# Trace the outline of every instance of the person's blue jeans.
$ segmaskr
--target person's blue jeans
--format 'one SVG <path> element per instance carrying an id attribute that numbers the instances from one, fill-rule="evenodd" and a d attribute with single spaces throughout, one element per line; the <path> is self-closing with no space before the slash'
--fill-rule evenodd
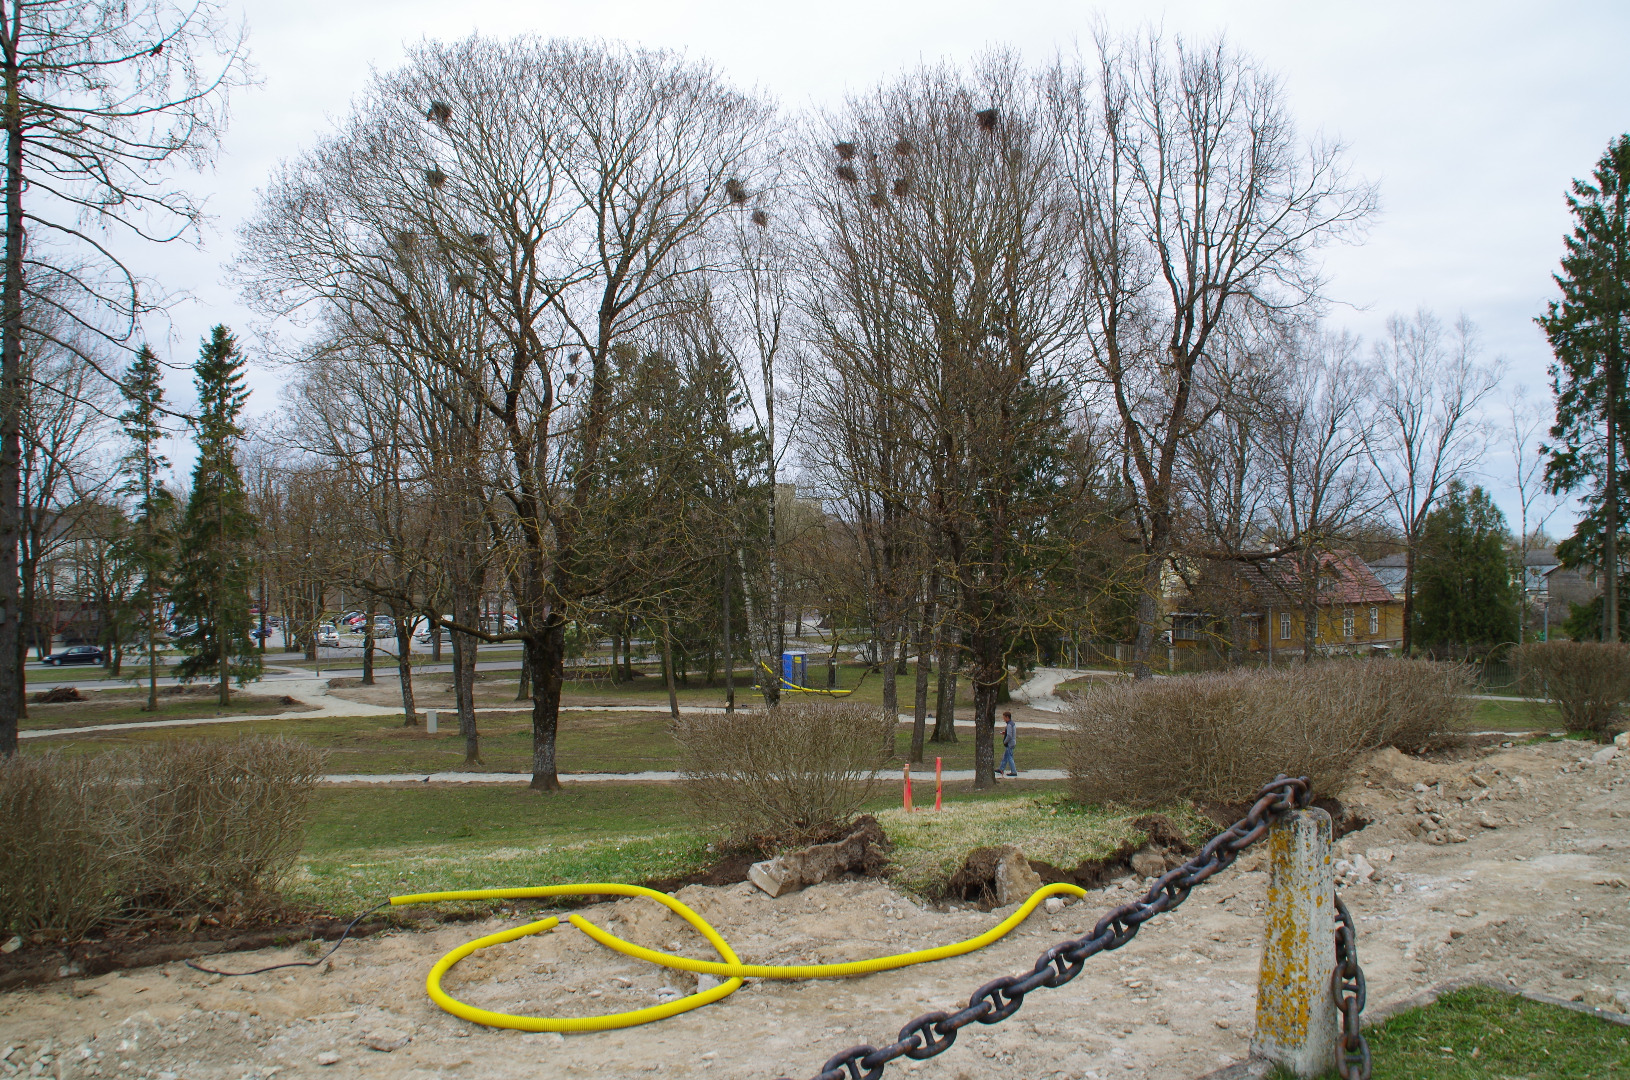
<path id="1" fill-rule="evenodd" d="M 997 772 L 1002 773 L 1017 772 L 1014 760 L 1014 747 L 1005 747 L 1004 756 Z"/>

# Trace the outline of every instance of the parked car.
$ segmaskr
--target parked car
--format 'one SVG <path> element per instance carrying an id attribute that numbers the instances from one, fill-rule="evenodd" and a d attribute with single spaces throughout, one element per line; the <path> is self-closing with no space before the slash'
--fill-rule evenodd
<path id="1" fill-rule="evenodd" d="M 334 624 L 326 623 L 320 625 L 317 632 L 317 642 L 320 647 L 329 647 L 338 648 L 340 644 L 339 634 Z"/>
<path id="2" fill-rule="evenodd" d="M 395 637 L 396 629 L 393 619 L 389 616 L 376 616 L 373 624 L 372 635 L 375 639 Z"/>
<path id="3" fill-rule="evenodd" d="M 105 655 L 100 647 L 85 645 L 71 647 L 48 656 L 42 661 L 45 665 L 58 666 L 69 664 L 101 664 Z"/>

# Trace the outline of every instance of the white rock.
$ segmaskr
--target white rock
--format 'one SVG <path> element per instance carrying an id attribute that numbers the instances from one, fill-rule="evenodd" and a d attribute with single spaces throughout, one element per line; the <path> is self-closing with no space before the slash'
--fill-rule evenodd
<path id="1" fill-rule="evenodd" d="M 1360 880 L 1371 880 L 1375 878 L 1377 872 L 1375 867 L 1362 855 L 1355 855 L 1352 862 L 1354 872 Z"/>
<path id="2" fill-rule="evenodd" d="M 1384 847 L 1366 849 L 1365 856 L 1372 864 L 1382 864 L 1389 863 L 1395 857 L 1392 849 Z"/>
<path id="3" fill-rule="evenodd" d="M 1613 745 L 1620 749 L 1630 749 L 1630 730 L 1619 734 L 1615 737 Z"/>
<path id="4" fill-rule="evenodd" d="M 340 1055 L 332 1051 L 326 1051 L 318 1054 L 315 1060 L 319 1066 L 331 1066 L 337 1064 L 340 1060 Z"/>
<path id="5" fill-rule="evenodd" d="M 706 973 L 699 973 L 697 976 L 697 992 L 699 993 L 708 991 L 721 985 L 721 980 L 714 976 Z"/>
<path id="6" fill-rule="evenodd" d="M 1059 896 L 1051 896 L 1045 902 L 1045 909 L 1048 914 L 1058 914 L 1064 909 L 1064 899 Z"/>
<path id="7" fill-rule="evenodd" d="M 18 950 L 21 946 L 23 942 L 22 937 L 15 935 L 8 940 L 4 944 L 0 944 L 0 953 L 9 954 Z"/>
<path id="8" fill-rule="evenodd" d="M 1619 750 L 1617 746 L 1609 746 L 1595 752 L 1591 757 L 1591 761 L 1598 764 L 1610 762 L 1616 758 L 1619 754 Z"/>

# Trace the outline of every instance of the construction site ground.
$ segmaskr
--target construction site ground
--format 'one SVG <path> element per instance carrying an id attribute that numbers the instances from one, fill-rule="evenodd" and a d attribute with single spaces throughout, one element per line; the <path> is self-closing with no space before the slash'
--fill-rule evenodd
<path id="1" fill-rule="evenodd" d="M 849 1044 L 889 1042 L 902 1024 L 924 1010 L 958 1008 L 977 985 L 1026 968 L 1054 941 L 1088 932 L 1102 912 L 1133 897 L 1145 883 L 1127 878 L 1053 914 L 1039 912 L 1006 940 L 968 956 L 888 973 L 837 981 L 756 981 L 719 1003 L 656 1024 L 598 1034 L 525 1034 L 476 1026 L 439 1011 L 425 994 L 424 976 L 435 959 L 459 943 L 507 924 L 505 919 L 445 924 L 347 943 L 327 964 L 238 979 L 200 974 L 178 964 L 53 983 L 0 995 L 0 1074 L 175 1080 L 628 1076 L 807 1077 Z M 1389 750 L 1375 758 L 1342 800 L 1373 823 L 1340 843 L 1343 895 L 1356 917 L 1372 1010 L 1450 980 L 1476 977 L 1544 995 L 1630 1010 L 1630 807 L 1626 754 L 1579 742 L 1542 742 L 1469 751 L 1445 761 L 1413 759 Z M 888 1074 L 952 1080 L 993 1074 L 1017 1078 L 1196 1077 L 1246 1055 L 1251 1038 L 1265 876 L 1260 855 L 1248 854 L 1118 951 L 1096 957 L 1068 987 L 1038 991 L 1004 1024 L 966 1028 L 953 1048 L 933 1060 L 892 1065 Z M 877 880 L 854 879 L 771 899 L 747 884 L 679 891 L 750 962 L 783 963 L 865 958 L 958 940 L 987 929 L 1002 913 L 926 905 Z M 695 977 L 630 961 L 566 927 L 468 958 L 446 980 L 449 991 L 479 1006 L 515 1012 L 579 1016 L 639 1008 L 696 988 Z M 652 902 L 625 900 L 583 908 L 586 917 L 643 944 L 709 956 L 701 938 Z M 309 955 L 303 947 L 223 956 L 219 965 L 237 971 Z"/>

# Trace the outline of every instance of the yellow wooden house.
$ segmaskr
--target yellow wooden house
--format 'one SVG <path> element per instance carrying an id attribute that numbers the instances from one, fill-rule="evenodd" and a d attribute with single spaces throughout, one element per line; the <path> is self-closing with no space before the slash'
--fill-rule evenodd
<path id="1" fill-rule="evenodd" d="M 1254 654 L 1300 656 L 1305 649 L 1304 618 L 1306 592 L 1302 560 L 1296 555 L 1271 559 L 1212 562 L 1198 573 L 1169 575 L 1163 598 L 1167 613 L 1169 645 L 1178 650 L 1241 648 Z M 1313 650 L 1322 655 L 1365 654 L 1395 650 L 1402 646 L 1403 604 L 1354 552 L 1334 551 L 1319 554 L 1313 593 L 1316 616 Z"/>

